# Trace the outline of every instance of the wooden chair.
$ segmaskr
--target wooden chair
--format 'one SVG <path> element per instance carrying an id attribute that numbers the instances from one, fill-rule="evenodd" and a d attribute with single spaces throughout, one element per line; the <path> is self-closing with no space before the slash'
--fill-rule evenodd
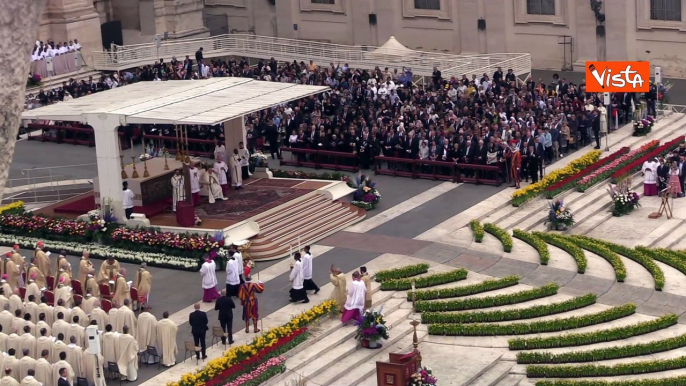
<path id="1" fill-rule="evenodd" d="M 76 279 L 72 279 L 71 282 L 71 286 L 73 290 L 74 293 L 82 296 L 84 295 L 81 282 L 80 281 Z"/>
<path id="2" fill-rule="evenodd" d="M 184 344 L 185 349 L 184 356 L 184 362 L 187 358 L 187 356 L 190 351 L 191 354 L 191 358 L 196 352 L 196 350 L 194 342 L 190 341 L 185 341 Z"/>
<path id="3" fill-rule="evenodd" d="M 113 299 L 113 295 L 110 290 L 110 288 L 108 284 L 102 283 L 104 284 L 99 284 L 99 288 L 101 297 L 103 299 L 111 300 Z"/>
<path id="4" fill-rule="evenodd" d="M 112 303 L 111 300 L 106 299 L 102 299 L 101 302 L 101 306 L 102 310 L 108 313 L 112 307 Z"/>
<path id="5" fill-rule="evenodd" d="M 26 285 L 27 281 L 27 272 L 22 272 L 22 275 L 21 273 L 24 282 Z"/>
<path id="6" fill-rule="evenodd" d="M 20 296 L 23 301 L 25 298 L 26 292 L 26 288 L 24 287 L 19 287 Z M 35 299 L 38 300 L 40 299 Z"/>
<path id="7" fill-rule="evenodd" d="M 212 345 L 221 341 L 224 336 L 224 332 L 221 327 L 215 326 L 212 329 Z"/>
<path id="8" fill-rule="evenodd" d="M 46 282 L 48 290 L 53 291 L 55 287 L 55 277 L 53 276 L 46 276 Z"/>
<path id="9" fill-rule="evenodd" d="M 83 300 L 83 296 L 78 294 L 74 294 L 73 296 L 75 303 L 77 303 L 81 304 Z"/>
<path id="10" fill-rule="evenodd" d="M 54 293 L 51 291 L 45 291 L 43 295 L 44 295 L 46 299 L 46 303 L 51 306 L 54 306 Z"/>
<path id="11" fill-rule="evenodd" d="M 130 292 L 132 308 L 133 311 L 140 311 L 140 304 L 137 289 L 134 287 L 130 287 Z"/>

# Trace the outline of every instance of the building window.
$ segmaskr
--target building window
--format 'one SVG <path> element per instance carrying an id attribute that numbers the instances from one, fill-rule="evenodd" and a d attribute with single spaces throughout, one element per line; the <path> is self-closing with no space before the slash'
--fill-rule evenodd
<path id="1" fill-rule="evenodd" d="M 555 15 L 555 0 L 527 0 L 527 14 L 536 15 Z"/>
<path id="2" fill-rule="evenodd" d="M 681 21 L 681 0 L 651 0 L 650 3 L 651 8 L 650 11 L 650 16 L 651 20 L 676 21 Z"/>
<path id="3" fill-rule="evenodd" d="M 415 9 L 438 10 L 442 9 L 441 8 L 440 5 L 440 0 L 414 0 L 414 3 Z"/>
<path id="4" fill-rule="evenodd" d="M 317 4 L 324 4 L 333 5 L 335 4 L 335 0 L 311 0 L 312 3 Z"/>

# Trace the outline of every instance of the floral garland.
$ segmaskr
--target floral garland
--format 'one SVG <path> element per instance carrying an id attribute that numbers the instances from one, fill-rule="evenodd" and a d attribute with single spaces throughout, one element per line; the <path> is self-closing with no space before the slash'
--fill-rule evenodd
<path id="1" fill-rule="evenodd" d="M 201 251 L 208 252 L 211 250 L 216 249 L 224 245 L 223 237 L 216 239 L 212 236 L 200 235 L 180 234 L 169 232 L 163 232 L 155 230 L 136 229 L 126 228 L 117 228 L 112 233 L 111 237 L 113 243 L 133 243 L 153 247 L 164 247 L 188 251 Z"/>
<path id="2" fill-rule="evenodd" d="M 337 181 L 343 181 L 350 185 L 351 179 L 348 175 L 341 173 L 336 172 L 330 173 L 326 173 L 318 174 L 314 172 L 280 170 L 281 169 L 273 169 L 272 172 L 273 177 L 278 178 L 308 179 L 330 180 Z"/>
<path id="3" fill-rule="evenodd" d="M 51 234 L 56 236 L 69 237 L 76 240 L 85 241 L 90 235 L 90 226 L 88 223 L 79 221 L 46 217 L 14 214 L 0 216 L 0 227 L 4 233 L 13 233 L 24 232 L 30 236 L 33 235 L 40 236 L 46 234 Z"/>
<path id="4" fill-rule="evenodd" d="M 284 372 L 286 368 L 285 363 L 285 357 L 281 356 L 269 359 L 268 361 L 263 363 L 250 373 L 242 375 L 235 380 L 224 385 L 226 386 L 247 386 L 258 385 L 266 381 L 275 375 L 279 374 Z"/>
<path id="5" fill-rule="evenodd" d="M 659 141 L 653 140 L 643 145 L 638 149 L 633 150 L 609 163 L 597 169 L 592 173 L 586 176 L 580 180 L 577 186 L 578 191 L 583 192 L 598 181 L 605 179 L 613 173 L 614 171 L 655 148 L 659 145 Z"/>
<path id="6" fill-rule="evenodd" d="M 436 386 L 438 379 L 434 376 L 433 371 L 430 367 L 426 366 L 417 369 L 417 372 L 411 375 L 410 380 L 409 386 Z"/>

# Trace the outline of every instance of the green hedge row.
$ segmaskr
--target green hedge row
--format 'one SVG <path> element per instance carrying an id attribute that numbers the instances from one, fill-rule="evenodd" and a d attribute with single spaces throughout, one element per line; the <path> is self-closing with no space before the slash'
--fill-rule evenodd
<path id="1" fill-rule="evenodd" d="M 483 239 L 485 234 L 484 229 L 480 222 L 475 219 L 470 221 L 469 225 L 473 233 L 474 240 L 478 243 L 481 243 Z"/>
<path id="2" fill-rule="evenodd" d="M 416 312 L 438 312 L 455 311 L 484 308 L 515 304 L 553 295 L 557 293 L 559 286 L 553 282 L 542 287 L 530 289 L 514 293 L 495 295 L 496 296 L 474 298 L 458 299 L 447 301 L 417 301 L 415 305 Z"/>
<path id="3" fill-rule="evenodd" d="M 599 243 L 604 245 L 609 249 L 620 255 L 632 260 L 641 265 L 650 272 L 654 279 L 655 285 L 655 289 L 659 291 L 663 289 L 665 282 L 664 274 L 661 268 L 647 255 L 641 251 L 621 245 L 606 241 L 592 239 L 586 236 L 573 236 L 576 238 L 580 238 L 590 240 L 594 240 Z"/>
<path id="4" fill-rule="evenodd" d="M 675 377 L 658 379 L 646 379 L 617 381 L 598 381 L 594 380 L 588 381 L 560 380 L 548 381 L 540 381 L 536 382 L 535 386 L 681 386 L 686 385 L 686 376 Z"/>
<path id="5" fill-rule="evenodd" d="M 564 250 L 571 255 L 577 264 L 577 272 L 581 274 L 585 273 L 585 270 L 587 266 L 587 260 L 585 255 L 582 249 L 575 245 L 567 239 L 551 234 L 539 232 L 533 232 L 534 235 L 542 239 L 546 242 L 556 246 Z"/>
<path id="6" fill-rule="evenodd" d="M 582 248 L 592 252 L 601 257 L 610 263 L 615 271 L 616 279 L 619 282 L 624 282 L 626 278 L 626 267 L 618 254 L 608 248 L 603 244 L 594 239 L 572 236 L 566 237 L 569 241 Z"/>
<path id="7" fill-rule="evenodd" d="M 672 326 L 676 324 L 678 319 L 676 315 L 670 314 L 648 321 L 638 323 L 631 325 L 602 330 L 583 333 L 577 333 L 548 337 L 540 337 L 525 339 L 514 339 L 509 342 L 510 348 L 515 350 L 528 349 L 554 348 L 578 346 L 620 340 L 635 336 L 642 335 Z"/>
<path id="8" fill-rule="evenodd" d="M 427 273 L 430 267 L 429 264 L 423 263 L 412 265 L 404 266 L 397 268 L 387 270 L 383 270 L 376 272 L 375 279 L 377 282 L 381 282 L 406 278 L 414 276 L 421 274 Z"/>
<path id="9" fill-rule="evenodd" d="M 567 365 L 560 366 L 538 365 L 532 365 L 526 367 L 527 377 L 534 378 L 567 378 L 590 377 L 616 376 L 627 375 L 642 374 L 680 369 L 686 367 L 686 356 L 681 356 L 676 358 L 644 361 L 628 363 L 620 363 L 612 366 L 602 365 L 583 365 L 579 366 Z"/>
<path id="10" fill-rule="evenodd" d="M 518 229 L 513 229 L 513 236 L 525 242 L 535 248 L 539 254 L 540 260 L 541 265 L 547 265 L 550 258 L 550 254 L 548 246 L 543 240 L 535 235 L 526 232 Z"/>
<path id="11" fill-rule="evenodd" d="M 444 288 L 440 289 L 416 291 L 416 300 L 429 300 L 449 298 L 458 297 L 476 294 L 513 286 L 519 283 L 519 277 L 515 276 L 509 276 L 498 279 L 491 279 L 470 285 L 464 286 Z M 412 292 L 408 290 L 407 297 L 407 301 L 412 301 Z"/>
<path id="12" fill-rule="evenodd" d="M 448 283 L 466 279 L 468 274 L 467 270 L 461 268 L 450 271 L 426 275 L 415 278 L 408 278 L 384 281 L 381 284 L 380 288 L 382 291 L 399 290 L 410 290 L 412 287 L 412 282 L 415 281 L 415 288 L 425 288 Z"/>
<path id="13" fill-rule="evenodd" d="M 485 231 L 489 233 L 498 238 L 503 246 L 504 251 L 508 253 L 512 251 L 513 242 L 511 237 L 508 232 L 494 224 L 488 223 L 483 226 Z"/>
<path id="14" fill-rule="evenodd" d="M 435 323 L 474 323 L 497 322 L 527 319 L 557 314 L 585 307 L 595 303 L 597 297 L 593 294 L 589 294 L 578 297 L 572 298 L 566 301 L 559 303 L 532 306 L 527 308 L 504 310 L 500 310 L 481 312 L 453 313 L 430 312 L 422 313 L 421 317 L 422 323 L 428 324 Z"/>
<path id="15" fill-rule="evenodd" d="M 673 350 L 679 348 L 686 347 L 686 333 L 678 336 L 650 342 L 630 345 L 618 346 L 597 349 L 585 351 L 579 351 L 556 354 L 549 352 L 521 352 L 517 354 L 517 363 L 521 364 L 544 363 L 559 364 L 563 363 L 590 362 L 635 357 Z"/>
<path id="16" fill-rule="evenodd" d="M 591 314 L 578 317 L 538 321 L 526 323 L 500 324 L 432 324 L 428 325 L 429 334 L 436 335 L 486 336 L 507 335 L 519 335 L 560 331 L 579 328 L 607 322 L 625 317 L 634 313 L 636 308 L 635 304 L 626 304 L 626 305 L 615 307 L 595 314 Z"/>
<path id="17" fill-rule="evenodd" d="M 635 249 L 636 251 L 645 255 L 655 260 L 659 261 L 672 267 L 678 270 L 682 273 L 686 275 L 686 257 L 681 252 L 672 250 L 664 249 L 652 249 L 646 248 L 642 246 L 636 246 Z M 657 285 L 657 279 L 656 282 Z"/>

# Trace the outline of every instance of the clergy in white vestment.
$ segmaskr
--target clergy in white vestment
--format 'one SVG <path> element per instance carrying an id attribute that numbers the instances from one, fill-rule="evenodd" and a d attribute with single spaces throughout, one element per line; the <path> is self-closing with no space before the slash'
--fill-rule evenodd
<path id="1" fill-rule="evenodd" d="M 27 315 L 29 316 L 28 322 L 29 321 L 35 324 L 38 320 L 38 304 L 34 302 L 36 301 L 30 300 L 25 303 L 24 308 L 24 312 L 25 320 Z M 31 299 L 36 299 L 33 297 L 31 297 Z"/>
<path id="2" fill-rule="evenodd" d="M 62 353 L 65 353 L 65 359 L 66 357 L 67 344 L 63 341 L 64 337 L 60 334 L 54 342 L 53 341 L 51 352 L 51 357 L 52 363 L 54 363 L 60 359 Z"/>
<path id="3" fill-rule="evenodd" d="M 231 178 L 231 185 L 237 190 L 242 188 L 242 179 L 241 162 L 241 158 L 238 154 L 238 149 L 234 149 L 233 154 L 229 160 L 229 167 Z"/>
<path id="4" fill-rule="evenodd" d="M 38 381 L 42 382 L 44 386 L 51 386 L 52 378 L 52 366 L 49 360 L 49 353 L 43 352 L 40 358 L 36 361 L 35 373 L 35 377 Z"/>
<path id="5" fill-rule="evenodd" d="M 27 274 L 29 279 L 35 283 L 39 289 L 45 287 L 47 284 L 45 277 L 38 267 L 37 262 L 37 258 L 32 256 L 31 262 L 27 270 Z M 29 286 L 27 286 L 27 293 L 29 290 Z M 41 298 L 38 295 L 37 298 Z"/>
<path id="6" fill-rule="evenodd" d="M 342 321 L 345 325 L 351 320 L 359 320 L 364 309 L 366 294 L 366 285 L 361 280 L 359 272 L 355 271 L 352 276 L 353 280 L 348 287 L 347 299 L 344 308 L 344 312 L 342 317 Z"/>
<path id="7" fill-rule="evenodd" d="M 13 292 L 12 288 L 8 282 L 7 281 L 7 275 L 3 273 L 1 281 L 0 282 L 0 289 L 2 289 L 2 298 L 0 298 L 0 301 L 2 301 L 2 305 L 4 308 L 4 303 L 9 302 L 8 300 L 9 296 L 11 296 Z"/>
<path id="8" fill-rule="evenodd" d="M 303 265 L 301 261 L 301 254 L 297 251 L 294 256 L 294 263 L 291 269 L 289 276 L 289 280 L 291 281 L 290 300 L 292 302 L 296 302 L 301 301 L 304 303 L 308 303 L 309 301 L 308 297 L 303 285 L 304 281 L 303 274 Z"/>
<path id="9" fill-rule="evenodd" d="M 226 149 L 225 145 L 216 143 L 215 145 L 214 154 L 214 159 L 219 160 L 221 159 L 222 161 L 226 162 L 227 156 Z"/>
<path id="10" fill-rule="evenodd" d="M 17 381 L 19 381 L 18 371 L 19 365 L 19 360 L 15 356 L 16 351 L 13 349 L 9 349 L 7 355 L 3 360 L 2 365 L 4 369 L 11 369 L 12 374 L 10 375 Z"/>
<path id="11" fill-rule="evenodd" d="M 142 312 L 138 317 L 138 325 L 136 338 L 140 352 L 145 352 L 148 346 L 155 347 L 157 336 L 156 327 L 157 329 L 157 320 L 150 312 Z M 157 358 L 148 355 L 148 364 L 157 363 Z"/>
<path id="12" fill-rule="evenodd" d="M 106 386 L 104 375 L 104 357 L 100 354 L 95 355 L 91 353 L 87 350 L 84 350 L 83 355 L 83 376 L 89 381 L 89 385 L 100 386 Z"/>
<path id="13" fill-rule="evenodd" d="M 36 378 L 35 377 L 35 370 L 29 370 L 27 374 L 22 380 L 20 384 L 20 386 L 48 386 L 46 385 L 45 385 Z"/>
<path id="14" fill-rule="evenodd" d="M 69 329 L 70 325 L 63 319 L 63 315 L 62 313 L 58 313 L 58 319 L 53 323 L 52 328 L 52 335 L 56 337 L 60 335 L 61 334 L 66 337 L 68 334 Z"/>
<path id="15" fill-rule="evenodd" d="M 46 350 L 47 354 L 46 360 L 52 363 L 51 353 L 52 353 L 53 342 L 53 338 L 48 335 L 43 335 L 36 339 L 36 352 L 41 354 L 41 358 Z"/>
<path id="16" fill-rule="evenodd" d="M 104 330 L 106 325 L 110 323 L 109 319 L 109 315 L 100 307 L 100 303 L 97 299 L 94 303 L 94 307 L 90 313 L 90 319 L 91 321 L 95 320 L 98 326 L 98 329 L 102 331 Z"/>
<path id="17" fill-rule="evenodd" d="M 7 343 L 7 347 L 8 353 L 11 349 L 15 354 L 11 354 L 18 356 L 17 353 L 20 347 L 20 337 L 17 333 L 12 333 L 8 335 Z"/>
<path id="18" fill-rule="evenodd" d="M 28 350 L 30 357 L 36 357 L 36 339 L 31 332 L 30 328 L 25 325 L 23 333 L 20 337 L 18 349 L 18 354 L 22 354 L 17 358 L 19 359 L 24 356 L 25 350 Z"/>
<path id="19" fill-rule="evenodd" d="M 190 179 L 190 185 L 193 205 L 198 205 L 200 200 L 200 170 L 196 167 L 194 162 L 191 162 L 189 171 Z"/>
<path id="20" fill-rule="evenodd" d="M 72 288 L 62 284 L 58 284 L 58 286 L 55 291 L 54 296 L 56 304 L 60 305 L 66 308 L 71 307 L 73 299 Z"/>
<path id="21" fill-rule="evenodd" d="M 81 259 L 79 263 L 78 280 L 82 285 L 82 291 L 83 289 L 83 285 L 88 275 L 94 267 L 93 263 L 89 259 L 90 254 L 89 251 L 83 251 Z"/>
<path id="22" fill-rule="evenodd" d="M 125 277 L 126 273 L 125 268 L 121 268 L 119 273 L 115 281 L 114 288 L 114 292 L 112 300 L 114 304 L 115 303 L 119 305 L 124 304 L 125 299 L 131 300 L 130 290 L 130 286 Z"/>
<path id="23" fill-rule="evenodd" d="M 96 301 L 98 301 L 98 299 L 94 296 L 89 293 L 87 294 L 86 294 L 82 302 L 81 303 L 81 308 L 86 315 L 90 318 L 89 314 L 90 315 L 95 307 Z"/>
<path id="24" fill-rule="evenodd" d="M 83 363 L 82 359 L 83 353 L 82 348 L 76 344 L 76 339 L 72 336 L 66 350 L 67 356 L 66 361 L 71 365 L 73 370 L 76 377 L 83 377 Z"/>
<path id="25" fill-rule="evenodd" d="M 124 326 L 123 332 L 119 337 L 117 344 L 119 349 L 117 363 L 121 374 L 125 377 L 127 381 L 135 381 L 137 378 L 139 346 L 134 337 L 129 334 L 129 326 Z"/>
<path id="26" fill-rule="evenodd" d="M 8 335 L 2 332 L 0 332 L 0 352 L 7 352 L 7 347 Z M 1 356 L 0 358 L 0 363 L 1 361 Z"/>
<path id="27" fill-rule="evenodd" d="M 185 201 L 186 197 L 185 196 L 185 189 L 184 178 L 180 169 L 176 169 L 172 177 L 171 182 L 173 192 L 172 209 L 174 212 L 176 211 L 177 203 Z"/>
<path id="28" fill-rule="evenodd" d="M 26 285 L 26 290 L 24 298 L 24 301 L 31 301 L 29 300 L 33 295 L 34 301 L 37 305 L 40 301 L 41 295 L 41 291 L 38 285 L 35 281 L 31 280 L 29 280 L 29 282 L 27 286 Z"/>
<path id="29" fill-rule="evenodd" d="M 203 296 L 203 302 L 211 302 L 215 300 L 221 296 L 217 290 L 216 267 L 216 263 L 208 257 L 201 267 L 200 272 L 202 279 L 202 285 L 204 293 Z"/>
<path id="30" fill-rule="evenodd" d="M 642 167 L 642 171 L 644 182 L 644 196 L 654 196 L 658 195 L 657 174 L 657 170 L 659 163 L 654 159 L 645 161 Z"/>
<path id="31" fill-rule="evenodd" d="M 301 259 L 303 264 L 303 271 L 304 287 L 305 291 L 314 290 L 316 295 L 320 289 L 312 279 L 313 271 L 313 258 L 310 252 L 310 245 L 304 247 L 305 252 Z"/>
<path id="32" fill-rule="evenodd" d="M 113 304 L 113 306 L 110 310 L 108 314 L 108 318 L 115 332 L 118 331 L 117 328 L 117 321 L 118 323 L 117 314 L 119 309 L 117 308 L 115 304 Z"/>
<path id="33" fill-rule="evenodd" d="M 52 329 L 51 328 L 45 321 L 46 320 L 39 320 L 36 324 L 36 326 L 33 331 L 33 334 L 37 339 L 44 335 L 50 337 Z M 45 330 L 45 334 L 42 333 L 41 330 Z M 44 319 L 45 318 L 45 314 L 41 314 L 42 315 Z"/>
<path id="34" fill-rule="evenodd" d="M 44 314 L 45 316 L 45 322 L 51 326 L 54 322 L 54 308 L 43 301 L 43 297 L 40 304 L 39 305 L 38 316 L 39 314 L 39 321 L 40 319 L 40 314 Z"/>
<path id="35" fill-rule="evenodd" d="M 106 362 L 116 362 L 119 355 L 118 339 L 120 335 L 119 333 L 113 331 L 112 325 L 107 325 L 104 332 L 101 337 L 101 343 L 103 355 Z"/>
<path id="36" fill-rule="evenodd" d="M 19 379 L 24 379 L 28 374 L 29 370 L 35 370 L 36 363 L 36 359 L 28 352 L 28 349 L 24 349 L 22 357 L 19 361 L 18 371 L 18 375 Z"/>
<path id="37" fill-rule="evenodd" d="M 4 371 L 4 375 L 0 380 L 0 386 L 19 386 L 20 384 L 16 378 L 19 377 L 12 374 L 15 371 L 7 368 Z"/>
<path id="38" fill-rule="evenodd" d="M 68 337 L 67 340 L 71 342 L 72 337 L 76 340 L 72 343 L 74 343 L 82 348 L 85 344 L 86 337 L 85 328 L 80 325 L 77 320 L 75 322 L 70 324 L 66 335 L 64 335 Z M 79 319 L 75 316 L 74 318 Z"/>
<path id="39" fill-rule="evenodd" d="M 8 334 L 12 332 L 12 322 L 14 318 L 14 316 L 9 310 L 9 303 L 5 303 L 3 311 L 0 312 L 0 325 L 1 329 L 0 331 L 5 332 Z"/>
<path id="40" fill-rule="evenodd" d="M 19 335 L 22 334 L 25 321 L 21 316 L 20 318 L 21 312 L 21 310 L 16 310 L 15 312 L 15 316 L 11 324 L 11 330 Z"/>
<path id="41" fill-rule="evenodd" d="M 8 298 L 10 307 L 10 312 L 15 313 L 16 309 L 22 311 L 22 316 L 24 311 L 24 306 L 22 298 L 20 296 L 19 288 L 16 288 L 13 294 Z"/>
<path id="42" fill-rule="evenodd" d="M 244 267 L 242 254 L 239 252 L 236 246 L 235 247 L 234 245 L 229 253 L 231 256 L 235 257 L 237 261 L 240 268 L 239 273 L 240 282 L 242 285 L 245 281 L 243 275 L 244 277 Z"/>
<path id="43" fill-rule="evenodd" d="M 223 188 L 220 184 L 219 175 L 211 167 L 208 171 L 207 181 L 208 187 L 208 199 L 210 204 L 216 203 L 216 200 L 220 200 L 224 201 L 229 198 L 224 197 Z"/>
<path id="44" fill-rule="evenodd" d="M 60 371 L 62 369 L 66 369 L 66 376 L 69 386 L 73 384 L 75 378 L 75 374 L 73 369 L 71 365 L 66 361 L 66 356 L 67 356 L 66 352 L 61 352 L 59 355 L 59 360 L 53 364 L 53 374 L 52 372 L 53 385 L 58 386 L 58 381 L 61 376 Z"/>
<path id="45" fill-rule="evenodd" d="M 71 314 L 72 322 L 79 324 L 80 326 L 86 328 L 89 324 L 89 319 L 87 315 L 83 309 L 80 306 L 80 302 L 79 305 L 75 305 L 71 310 Z"/>
<path id="46" fill-rule="evenodd" d="M 123 304 L 118 310 L 116 316 L 117 320 L 116 325 L 116 331 L 122 333 L 125 326 L 128 326 L 131 333 L 136 334 L 138 328 L 136 316 L 130 307 L 131 303 L 130 299 L 125 299 Z"/>
<path id="47" fill-rule="evenodd" d="M 5 305 L 7 305 L 7 310 L 9 310 L 9 299 L 4 295 L 0 294 L 0 308 L 5 309 Z M 7 285 L 6 283 L 2 285 Z M 1 291 L 3 289 L 1 288 L 0 288 Z M 3 293 L 5 293 L 4 290 Z M 11 292 L 10 293 L 11 295 Z"/>
<path id="48" fill-rule="evenodd" d="M 228 181 L 227 179 L 228 167 L 222 158 L 217 158 L 215 163 L 213 166 L 214 173 L 216 177 L 217 181 L 221 188 L 221 190 L 224 196 L 228 194 Z"/>
<path id="49" fill-rule="evenodd" d="M 139 299 L 133 299 L 138 301 L 140 305 L 140 308 L 144 310 L 148 307 L 149 297 L 151 289 L 153 275 L 146 269 L 147 265 L 144 261 L 141 266 L 137 271 L 135 275 L 133 285 L 137 290 L 137 292 Z"/>
<path id="50" fill-rule="evenodd" d="M 178 351 L 176 342 L 178 327 L 174 322 L 169 319 L 169 313 L 165 311 L 163 314 L 163 319 L 157 322 L 157 345 L 161 347 L 162 361 L 162 365 L 169 367 L 174 365 L 176 356 Z"/>
<path id="51" fill-rule="evenodd" d="M 241 167 L 242 179 L 248 179 L 250 175 L 249 170 L 249 164 L 250 154 L 248 150 L 244 146 L 244 142 L 239 142 L 238 156 L 240 157 L 240 161 Z"/>
<path id="52" fill-rule="evenodd" d="M 61 299 L 53 309 L 53 313 L 54 319 L 55 321 L 59 320 L 57 316 L 61 313 L 63 316 L 62 320 L 66 321 L 70 321 L 71 319 L 71 310 L 65 307 L 62 300 Z"/>
<path id="53" fill-rule="evenodd" d="M 239 292 L 240 284 L 240 280 L 239 271 L 243 269 L 239 267 L 238 262 L 234 256 L 231 256 L 227 262 L 226 271 L 226 288 L 227 296 L 232 297 L 237 297 Z"/>

